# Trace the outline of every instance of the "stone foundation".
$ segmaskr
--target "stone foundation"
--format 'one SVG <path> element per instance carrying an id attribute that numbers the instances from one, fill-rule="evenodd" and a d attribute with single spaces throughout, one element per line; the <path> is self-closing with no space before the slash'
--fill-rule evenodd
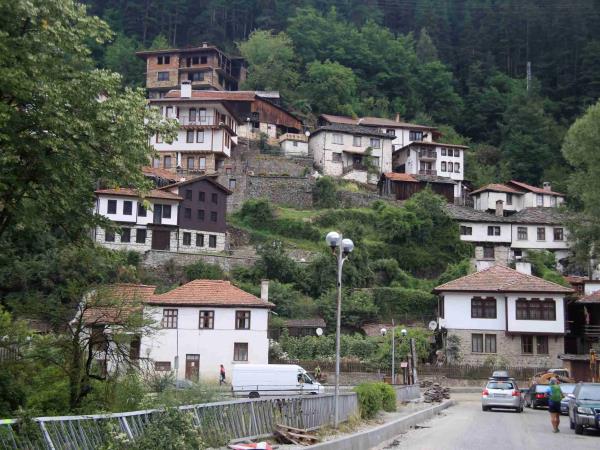
<path id="1" fill-rule="evenodd" d="M 185 229 L 181 229 L 177 232 L 178 236 L 177 246 L 171 248 L 177 252 L 186 253 L 217 252 L 224 251 L 226 246 L 226 234 L 222 233 L 210 232 L 198 230 Z M 204 246 L 196 246 L 196 234 L 200 234 L 204 235 Z M 183 238 L 185 232 L 191 233 L 191 241 L 190 245 L 184 245 Z M 216 236 L 216 247 L 209 247 L 209 236 L 212 235 Z"/>
<path id="2" fill-rule="evenodd" d="M 99 245 L 114 250 L 124 250 L 142 252 L 147 251 L 151 249 L 152 235 L 152 230 L 148 229 L 144 226 L 133 226 L 129 227 L 126 227 L 131 229 L 130 242 L 121 242 L 121 237 L 119 233 L 115 232 L 115 238 L 114 242 L 105 242 L 105 228 L 97 227 L 95 231 L 94 239 Z M 136 237 L 137 229 L 146 229 L 146 239 L 144 243 L 136 243 Z"/>
<path id="3" fill-rule="evenodd" d="M 460 337 L 460 348 L 461 364 L 476 365 L 484 365 L 486 362 L 495 357 L 505 361 L 509 366 L 522 367 L 562 367 L 562 363 L 558 358 L 558 354 L 564 353 L 564 337 L 560 336 L 548 336 L 548 354 L 535 354 L 535 341 L 534 344 L 534 354 L 523 354 L 521 351 L 521 336 L 517 334 L 512 336 L 507 336 L 505 330 L 470 330 L 448 329 L 448 336 L 455 335 Z M 471 335 L 476 333 L 483 334 L 496 334 L 496 353 L 472 353 L 472 340 Z"/>

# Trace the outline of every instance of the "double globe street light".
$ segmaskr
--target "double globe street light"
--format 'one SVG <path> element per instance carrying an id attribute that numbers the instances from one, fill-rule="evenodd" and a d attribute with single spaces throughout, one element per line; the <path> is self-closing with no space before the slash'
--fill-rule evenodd
<path id="1" fill-rule="evenodd" d="M 335 380 L 334 403 L 334 427 L 338 429 L 339 421 L 339 389 L 340 367 L 340 345 L 341 323 L 341 306 L 342 284 L 342 274 L 343 264 L 355 247 L 352 240 L 343 237 L 339 232 L 331 231 L 326 236 L 326 241 L 337 259 L 337 294 L 336 317 L 336 340 L 335 363 Z"/>

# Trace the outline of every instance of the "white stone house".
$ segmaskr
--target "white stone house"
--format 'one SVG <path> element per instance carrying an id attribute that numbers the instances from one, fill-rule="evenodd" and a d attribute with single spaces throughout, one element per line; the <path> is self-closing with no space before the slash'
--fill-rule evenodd
<path id="1" fill-rule="evenodd" d="M 525 208 L 542 207 L 557 207 L 563 204 L 565 200 L 564 194 L 552 191 L 550 183 L 544 183 L 543 188 L 535 187 L 519 181 L 513 180 L 505 184 L 489 184 L 472 192 L 471 195 L 475 209 L 485 211 L 495 211 L 498 200 L 502 202 L 504 213 L 509 214 L 520 211 Z"/>
<path id="2" fill-rule="evenodd" d="M 234 364 L 268 364 L 268 342 L 267 334 L 269 309 L 275 305 L 268 302 L 267 286 L 263 283 L 260 299 L 234 286 L 227 281 L 215 280 L 195 280 L 166 293 L 155 295 L 144 301 L 145 309 L 160 327 L 157 332 L 141 340 L 140 356 L 149 360 L 157 371 L 173 371 L 178 379 L 218 381 L 219 368 L 222 363 L 229 378 Z"/>
<path id="3" fill-rule="evenodd" d="M 374 129 L 355 125 L 337 124 L 322 126 L 314 131 L 309 138 L 309 153 L 323 174 L 364 183 L 376 184 L 381 173 L 391 171 L 392 157 L 392 149 L 391 144 L 393 137 Z M 371 149 L 371 160 L 373 167 L 372 173 L 369 173 L 367 163 L 368 149 Z"/>
<path id="4" fill-rule="evenodd" d="M 434 291 L 439 295 L 438 322 L 444 332 L 446 343 L 450 336 L 458 336 L 461 362 L 467 364 L 481 365 L 492 360 L 502 360 L 513 366 L 548 367 L 561 367 L 558 355 L 564 352 L 565 318 L 565 296 L 572 293 L 572 289 L 500 265 L 496 265 L 436 287 Z"/>
<path id="5" fill-rule="evenodd" d="M 281 135 L 278 139 L 282 154 L 286 156 L 299 156 L 304 157 L 308 156 L 309 149 L 308 148 L 308 138 L 305 134 L 293 133 L 286 133 Z"/>

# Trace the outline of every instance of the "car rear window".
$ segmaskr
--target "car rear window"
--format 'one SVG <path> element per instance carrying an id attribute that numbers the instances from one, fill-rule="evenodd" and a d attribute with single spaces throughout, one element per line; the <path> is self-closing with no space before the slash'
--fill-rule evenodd
<path id="1" fill-rule="evenodd" d="M 576 386 L 577 385 L 571 384 L 562 384 L 560 385 L 559 385 L 561 390 L 563 394 L 566 394 L 573 393 Z"/>
<path id="2" fill-rule="evenodd" d="M 549 390 L 549 386 L 547 385 L 536 385 L 535 388 L 535 392 L 541 393 L 545 393 L 546 392 Z"/>
<path id="3" fill-rule="evenodd" d="M 577 397 L 578 400 L 587 400 L 600 401 L 600 385 L 595 386 L 582 386 Z"/>
<path id="4" fill-rule="evenodd" d="M 514 387 L 513 383 L 509 382 L 489 382 L 487 386 L 488 389 L 492 389 L 509 390 L 513 389 Z"/>

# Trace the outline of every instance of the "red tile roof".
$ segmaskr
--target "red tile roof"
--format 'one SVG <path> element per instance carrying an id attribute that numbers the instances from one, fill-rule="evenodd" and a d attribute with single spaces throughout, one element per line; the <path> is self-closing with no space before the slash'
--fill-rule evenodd
<path id="1" fill-rule="evenodd" d="M 490 191 L 499 192 L 519 194 L 524 194 L 524 192 L 513 188 L 504 184 L 493 183 L 484 186 L 472 192 L 470 195 L 474 195 L 474 194 L 486 191 Z"/>
<path id="2" fill-rule="evenodd" d="M 565 280 L 571 284 L 584 284 L 587 279 L 588 281 L 588 278 L 584 276 L 568 275 L 567 275 L 563 277 Z"/>
<path id="3" fill-rule="evenodd" d="M 433 142 L 423 141 L 414 141 L 401 148 L 406 148 L 410 146 L 434 146 L 447 147 L 464 149 L 468 149 L 470 147 L 463 145 L 455 144 L 443 143 L 432 141 Z"/>
<path id="4" fill-rule="evenodd" d="M 351 118 L 353 117 L 324 114 L 319 116 L 330 123 L 367 126 L 376 126 L 392 128 L 406 128 L 430 130 L 435 130 L 435 127 L 397 121 L 391 119 L 375 117 Z"/>
<path id="5" fill-rule="evenodd" d="M 600 304 L 600 290 L 599 290 L 578 299 L 575 303 L 582 304 Z"/>
<path id="6" fill-rule="evenodd" d="M 351 117 L 325 114 L 321 114 L 320 117 L 321 117 L 325 120 L 331 123 L 345 124 L 352 125 L 356 125 L 357 123 L 357 119 Z"/>
<path id="7" fill-rule="evenodd" d="M 143 174 L 147 176 L 153 176 L 173 181 L 179 181 L 180 177 L 175 173 L 168 169 L 160 168 L 155 168 L 147 166 L 142 168 Z"/>
<path id="8" fill-rule="evenodd" d="M 542 188 L 536 187 L 523 182 L 521 182 L 514 180 L 510 180 L 509 183 L 526 190 L 532 192 L 542 194 L 561 196 L 564 196 L 564 194 L 556 192 Z"/>
<path id="9" fill-rule="evenodd" d="M 102 189 L 94 191 L 96 194 L 100 194 L 122 196 L 140 198 L 138 197 L 172 200 L 183 200 L 182 197 L 167 191 L 158 189 L 153 189 L 145 193 L 145 194 L 136 189 L 126 188 L 116 188 L 112 189 Z"/>
<path id="10" fill-rule="evenodd" d="M 548 293 L 557 293 L 566 294 L 574 292 L 573 289 L 530 275 L 524 274 L 504 266 L 496 265 L 489 268 L 460 278 L 438 286 L 434 290 L 434 292 L 455 291 L 480 292 L 525 292 Z"/>
<path id="11" fill-rule="evenodd" d="M 187 179 L 159 188 L 159 190 L 166 190 L 170 191 L 171 189 L 186 185 L 202 180 L 204 180 L 212 184 L 219 189 L 223 191 L 228 195 L 232 194 L 233 192 L 221 184 L 216 180 L 214 176 L 203 175 L 205 176 L 198 176 Z"/>
<path id="12" fill-rule="evenodd" d="M 195 280 L 188 283 L 163 294 L 154 295 L 144 303 L 158 305 L 199 306 L 230 307 L 245 307 L 272 308 L 274 304 L 267 302 L 232 285 L 229 281 L 217 280 Z"/>
<path id="13" fill-rule="evenodd" d="M 385 177 L 393 181 L 413 182 L 417 183 L 420 182 L 411 175 L 412 174 L 402 173 L 388 172 L 383 174 Z"/>
<path id="14" fill-rule="evenodd" d="M 94 295 L 88 301 L 86 308 L 83 313 L 83 320 L 87 325 L 100 324 L 113 324 L 122 323 L 133 311 L 139 311 L 141 304 L 152 296 L 156 288 L 154 285 L 128 284 L 123 283 L 108 286 L 95 290 L 95 294 L 102 293 L 99 297 Z"/>

